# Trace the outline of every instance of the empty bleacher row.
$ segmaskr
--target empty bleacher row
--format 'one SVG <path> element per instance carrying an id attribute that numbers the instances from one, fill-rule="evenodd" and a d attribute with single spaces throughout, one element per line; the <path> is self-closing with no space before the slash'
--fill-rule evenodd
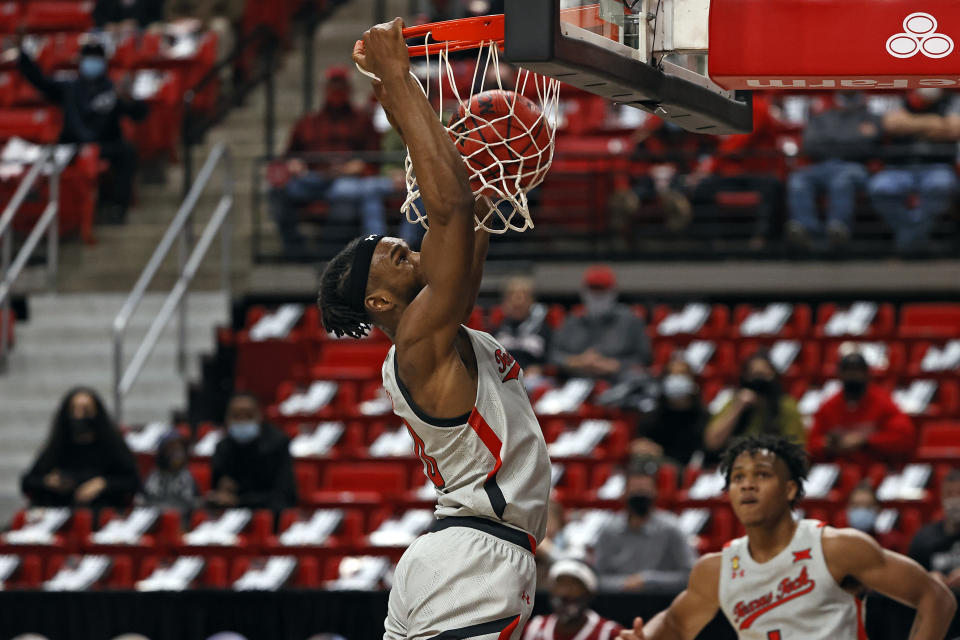
<path id="1" fill-rule="evenodd" d="M 220 330 L 220 339 L 236 346 L 236 389 L 254 389 L 263 399 L 268 419 L 290 436 L 298 496 L 298 507 L 279 512 L 199 509 L 190 514 L 141 508 L 130 511 L 23 510 L 0 540 L 0 579 L 10 588 L 241 588 L 252 583 L 323 587 L 379 588 L 408 543 L 430 525 L 435 496 L 407 434 L 380 391 L 379 368 L 389 344 L 377 331 L 365 341 L 335 340 L 322 331 L 312 306 L 286 305 L 273 309 L 252 307 L 242 331 Z M 863 304 L 735 306 L 702 305 L 634 307 L 648 321 L 655 354 L 654 372 L 675 349 L 683 349 L 699 374 L 704 401 L 717 407 L 724 392 L 738 379 L 738 361 L 761 345 L 770 348 L 783 374 L 785 389 L 796 397 L 805 416 L 813 413 L 831 386 L 838 348 L 846 341 L 860 344 L 880 381 L 897 391 L 895 398 L 918 425 L 918 448 L 894 459 L 851 464 L 819 463 L 812 469 L 801 508 L 805 515 L 844 526 L 846 501 L 852 489 L 865 480 L 875 488 L 882 508 L 877 527 L 882 544 L 902 552 L 921 525 L 939 517 L 939 483 L 960 457 L 960 411 L 956 375 L 960 362 L 960 306 L 948 304 Z M 568 509 L 564 534 L 569 544 L 589 547 L 622 505 L 623 469 L 637 416 L 595 402 L 605 383 L 569 380 L 534 390 L 532 398 L 551 454 L 554 497 Z M 709 468 L 662 465 L 658 472 L 658 506 L 674 511 L 701 552 L 715 550 L 741 531 L 723 497 L 723 480 Z M 187 424 L 175 426 L 190 443 L 189 468 L 203 494 L 210 489 L 210 458 L 224 432 L 216 424 L 205 423 L 192 430 Z M 156 422 L 126 431 L 144 477 L 152 469 L 157 443 L 172 426 Z M 470 324 L 490 328 L 500 320 L 498 308 L 475 312 Z M 579 310 L 553 306 L 550 312 L 553 326 Z"/>

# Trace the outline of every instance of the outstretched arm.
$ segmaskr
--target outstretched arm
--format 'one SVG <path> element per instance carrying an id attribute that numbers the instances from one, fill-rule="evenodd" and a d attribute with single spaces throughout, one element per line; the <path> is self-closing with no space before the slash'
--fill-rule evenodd
<path id="1" fill-rule="evenodd" d="M 853 577 L 864 586 L 916 609 L 916 616 L 909 636 L 909 640 L 942 640 L 947 632 L 957 606 L 953 594 L 942 584 L 929 574 L 916 562 L 902 555 L 883 549 L 874 539 L 863 533 L 850 529 L 826 529 L 823 535 L 824 554 L 831 571 L 835 577 Z"/>
<path id="2" fill-rule="evenodd" d="M 618 636 L 620 640 L 693 640 L 707 624 L 711 622 L 719 608 L 718 592 L 722 555 L 717 552 L 702 557 L 694 566 L 690 575 L 687 589 L 680 593 L 666 610 L 658 614 L 644 626 L 642 619 L 636 619 L 633 630 L 624 630 Z"/>
<path id="3" fill-rule="evenodd" d="M 467 307 L 472 306 L 475 295 L 470 280 L 474 264 L 475 246 L 473 211 L 474 201 L 463 160 L 417 82 L 409 73 L 409 55 L 402 34 L 403 22 L 399 18 L 390 23 L 375 26 L 366 32 L 354 51 L 354 59 L 361 67 L 377 76 L 374 89 L 384 108 L 401 133 L 408 147 L 428 216 L 430 228 L 423 241 L 421 256 L 421 266 L 427 285 L 406 311 L 395 337 L 401 370 L 427 373 L 433 370 L 436 362 L 449 354 Z"/>

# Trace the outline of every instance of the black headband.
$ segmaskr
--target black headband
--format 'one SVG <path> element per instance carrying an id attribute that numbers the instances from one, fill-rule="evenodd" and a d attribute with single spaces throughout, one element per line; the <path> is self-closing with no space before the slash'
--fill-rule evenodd
<path id="1" fill-rule="evenodd" d="M 347 293 L 349 306 L 358 311 L 365 311 L 365 304 L 366 290 L 372 257 L 378 243 L 385 236 L 373 234 L 362 239 L 358 245 L 353 260 L 347 284 Z"/>

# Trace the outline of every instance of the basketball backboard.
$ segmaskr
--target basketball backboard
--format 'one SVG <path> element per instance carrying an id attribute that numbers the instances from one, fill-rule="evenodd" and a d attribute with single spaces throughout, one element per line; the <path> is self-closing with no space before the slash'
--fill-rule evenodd
<path id="1" fill-rule="evenodd" d="M 752 130 L 752 110 L 749 93 L 725 90 L 706 77 L 706 59 L 709 0 L 505 0 L 504 56 L 508 61 L 613 101 L 646 110 L 691 131 L 712 134 L 743 133 Z"/>

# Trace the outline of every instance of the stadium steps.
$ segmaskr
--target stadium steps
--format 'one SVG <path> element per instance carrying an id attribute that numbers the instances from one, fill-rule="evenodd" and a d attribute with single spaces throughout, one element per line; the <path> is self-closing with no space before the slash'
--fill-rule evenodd
<path id="1" fill-rule="evenodd" d="M 51 419 L 58 403 L 68 389 L 77 385 L 90 386 L 100 392 L 112 411 L 112 341 L 110 327 L 123 302 L 124 294 L 40 294 L 29 297 L 29 320 L 17 324 L 16 344 L 10 355 L 8 372 L 0 376 L 0 422 L 3 426 L 3 445 L 0 449 L 0 523 L 6 522 L 22 501 L 19 492 L 19 477 L 31 463 L 46 436 Z M 198 377 L 200 354 L 213 352 L 216 326 L 226 324 L 228 317 L 228 301 L 221 293 L 198 293 L 190 295 L 187 333 L 188 375 L 183 379 L 176 370 L 176 323 L 171 323 L 161 337 L 150 359 L 125 401 L 125 421 L 130 424 L 169 419 L 172 411 L 184 407 L 187 381 Z M 148 294 L 132 319 L 125 344 L 127 362 L 162 304 L 163 294 Z"/>

